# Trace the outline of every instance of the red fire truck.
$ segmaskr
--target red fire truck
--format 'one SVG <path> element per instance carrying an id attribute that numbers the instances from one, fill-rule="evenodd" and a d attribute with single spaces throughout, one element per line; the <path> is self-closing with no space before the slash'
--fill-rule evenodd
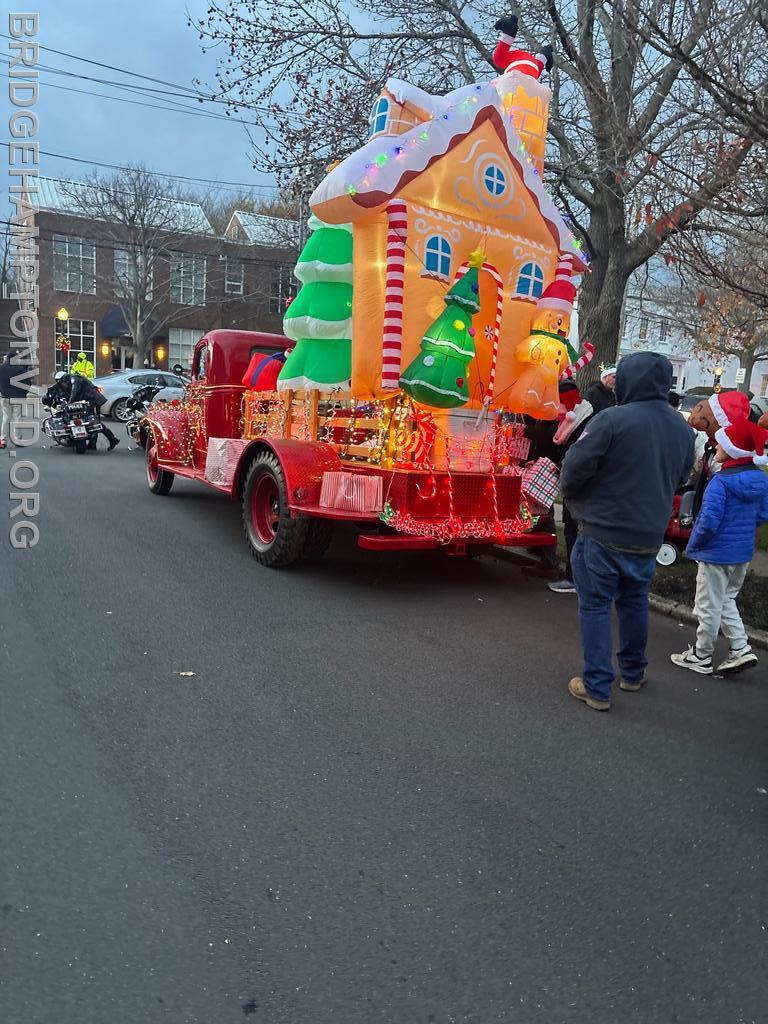
<path id="1" fill-rule="evenodd" d="M 464 413 L 467 443 L 442 451 L 438 435 L 427 433 L 412 405 L 401 396 L 381 401 L 308 391 L 262 392 L 241 383 L 255 353 L 278 353 L 293 344 L 282 336 L 231 330 L 213 330 L 200 339 L 194 351 L 191 378 L 182 401 L 151 407 L 142 432 L 148 486 L 154 494 L 168 495 L 177 476 L 198 480 L 240 502 L 246 539 L 253 557 L 264 566 L 280 567 L 325 553 L 335 520 L 359 524 L 359 546 L 369 550 L 441 548 L 453 555 L 473 554 L 492 544 L 529 547 L 554 545 L 556 537 L 548 532 L 531 532 L 533 517 L 521 493 L 522 471 L 503 456 L 505 428 L 502 412 Z"/>

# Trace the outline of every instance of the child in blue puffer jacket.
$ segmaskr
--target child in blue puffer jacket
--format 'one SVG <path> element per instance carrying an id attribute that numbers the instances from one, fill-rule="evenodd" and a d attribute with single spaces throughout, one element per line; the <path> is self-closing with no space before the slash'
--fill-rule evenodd
<path id="1" fill-rule="evenodd" d="M 743 584 L 755 547 L 756 528 L 768 520 L 768 474 L 758 467 L 768 464 L 764 451 L 768 440 L 768 432 L 746 419 L 717 430 L 715 437 L 718 447 L 714 458 L 722 467 L 707 485 L 701 508 L 685 553 L 699 563 L 694 611 L 699 623 L 695 644 L 682 653 L 670 655 L 674 664 L 702 674 L 713 674 L 712 660 L 719 629 L 729 641 L 729 656 L 716 667 L 718 672 L 734 674 L 757 664 L 757 658 L 751 648 L 735 601 Z"/>

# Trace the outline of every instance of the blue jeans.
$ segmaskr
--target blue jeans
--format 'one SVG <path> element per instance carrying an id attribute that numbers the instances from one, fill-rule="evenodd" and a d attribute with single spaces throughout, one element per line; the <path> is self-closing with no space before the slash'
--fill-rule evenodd
<path id="1" fill-rule="evenodd" d="M 578 595 L 579 613 L 584 662 L 583 677 L 585 688 L 596 699 L 610 701 L 613 680 L 611 610 L 615 601 L 618 619 L 620 648 L 617 655 L 622 678 L 629 682 L 638 682 L 643 678 L 647 662 L 645 654 L 648 630 L 648 594 L 656 563 L 654 554 L 634 554 L 611 549 L 580 532 L 572 552 L 571 561 L 574 581 Z"/>

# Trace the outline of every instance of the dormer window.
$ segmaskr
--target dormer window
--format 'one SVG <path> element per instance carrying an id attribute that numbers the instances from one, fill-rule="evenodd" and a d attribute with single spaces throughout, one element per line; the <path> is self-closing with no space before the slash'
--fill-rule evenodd
<path id="1" fill-rule="evenodd" d="M 387 126 L 390 105 L 388 100 L 384 97 L 381 97 L 375 101 L 372 110 L 370 120 L 371 127 L 370 132 L 371 136 L 384 132 Z"/>

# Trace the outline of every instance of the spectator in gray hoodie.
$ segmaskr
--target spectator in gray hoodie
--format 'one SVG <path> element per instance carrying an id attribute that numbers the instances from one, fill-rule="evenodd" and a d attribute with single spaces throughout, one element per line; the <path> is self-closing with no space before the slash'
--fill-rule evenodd
<path id="1" fill-rule="evenodd" d="M 693 431 L 667 401 L 673 377 L 670 360 L 658 353 L 642 352 L 626 356 L 618 365 L 616 384 L 617 406 L 598 413 L 590 420 L 578 441 L 568 450 L 562 466 L 561 489 L 580 531 L 572 555 L 572 569 L 577 592 L 584 659 L 583 675 L 570 680 L 569 693 L 595 710 L 609 711 L 614 674 L 612 663 L 611 610 L 615 602 L 619 626 L 621 689 L 638 692 L 645 682 L 649 590 L 656 558 L 671 511 L 674 491 L 686 481 L 693 463 L 694 445 Z"/>

